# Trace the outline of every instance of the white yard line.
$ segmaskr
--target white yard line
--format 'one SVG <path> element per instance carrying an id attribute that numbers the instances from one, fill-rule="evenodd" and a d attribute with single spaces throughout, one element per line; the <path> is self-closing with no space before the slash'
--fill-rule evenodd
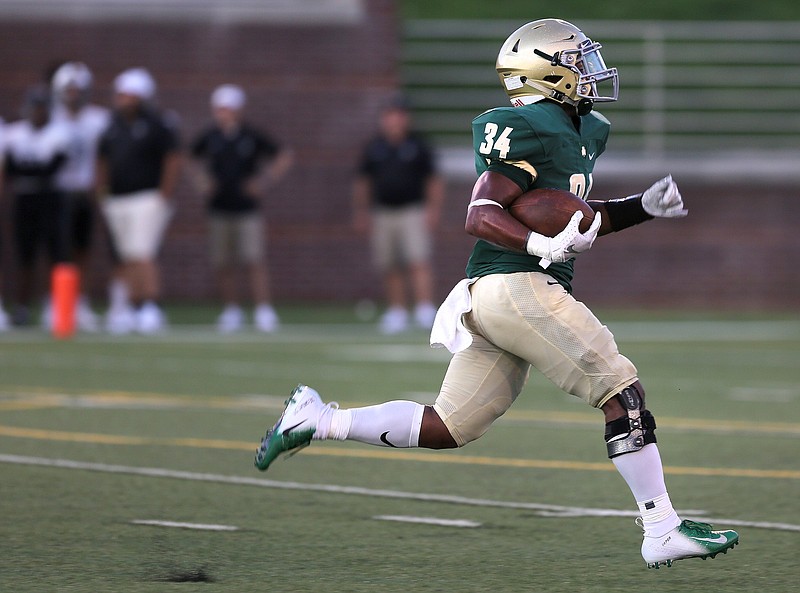
<path id="1" fill-rule="evenodd" d="M 160 520 L 134 520 L 129 523 L 136 525 L 155 526 L 173 528 L 214 531 L 223 531 L 230 532 L 239 530 L 237 526 L 214 524 L 206 524 L 179 522 Z"/>
<path id="2" fill-rule="evenodd" d="M 372 518 L 377 520 L 412 523 L 452 527 L 473 528 L 481 526 L 481 523 L 473 521 L 460 519 L 454 520 L 431 517 L 408 516 L 400 515 L 377 515 Z"/>
<path id="3" fill-rule="evenodd" d="M 608 517 L 638 517 L 640 512 L 608 509 L 569 506 L 472 498 L 452 495 L 420 493 L 325 484 L 312 484 L 293 482 L 282 482 L 264 479 L 206 473 L 202 473 L 156 468 L 138 467 L 85 462 L 70 460 L 0 454 L 0 463 L 100 472 L 105 473 L 176 479 L 204 482 L 252 486 L 277 489 L 319 492 L 432 502 L 456 505 L 525 510 L 533 511 L 540 516 L 551 517 Z M 706 512 L 697 510 L 679 511 L 688 518 L 698 518 L 704 522 L 723 523 L 727 526 L 740 526 L 800 533 L 800 525 L 777 522 L 759 522 L 736 519 L 715 519 L 702 516 Z"/>

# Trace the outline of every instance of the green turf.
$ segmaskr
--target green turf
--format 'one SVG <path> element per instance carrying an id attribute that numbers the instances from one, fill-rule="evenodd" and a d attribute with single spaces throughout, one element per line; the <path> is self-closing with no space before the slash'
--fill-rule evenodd
<path id="1" fill-rule="evenodd" d="M 251 465 L 258 439 L 280 411 L 283 399 L 298 381 L 307 382 L 343 405 L 367 404 L 398 397 L 432 401 L 446 366 L 447 354 L 429 349 L 422 331 L 390 340 L 339 310 L 282 310 L 286 325 L 278 335 L 217 337 L 208 326 L 177 324 L 170 334 L 158 338 L 94 336 L 59 343 L 36 331 L 0 335 L 0 455 L 64 460 L 291 483 L 363 488 L 366 494 L 270 488 L 259 485 L 145 476 L 0 462 L 0 591 L 65 591 L 460 591 L 625 592 L 644 589 L 662 592 L 706 590 L 781 593 L 795 590 L 800 532 L 740 526 L 742 545 L 715 560 L 677 562 L 671 569 L 647 570 L 638 552 L 640 533 L 631 516 L 544 516 L 532 508 L 504 508 L 376 496 L 373 492 L 422 493 L 515 503 L 634 511 L 631 495 L 604 455 L 600 414 L 565 396 L 535 374 L 511 411 L 481 439 L 458 452 L 395 451 L 351 443 L 319 443 L 260 474 Z M 654 412 L 671 496 L 678 508 L 704 512 L 699 517 L 800 526 L 800 369 L 800 317 L 788 315 L 775 319 L 730 319 L 673 313 L 649 315 L 626 313 L 607 316 L 623 351 L 638 364 Z M 462 528 L 379 521 L 377 515 L 400 515 L 476 521 L 481 527 Z M 138 519 L 237 526 L 236 532 L 211 532 L 131 524 Z M 194 322 L 204 319 L 197 311 L 175 310 L 170 318 Z"/>

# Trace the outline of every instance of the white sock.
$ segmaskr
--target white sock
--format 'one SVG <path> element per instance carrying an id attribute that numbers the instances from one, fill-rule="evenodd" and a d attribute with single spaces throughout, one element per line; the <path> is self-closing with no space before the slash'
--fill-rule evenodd
<path id="1" fill-rule="evenodd" d="M 114 277 L 108 287 L 109 293 L 109 304 L 111 308 L 118 309 L 127 307 L 129 302 L 129 293 L 127 285 L 123 280 Z"/>
<path id="2" fill-rule="evenodd" d="M 396 400 L 373 406 L 343 410 L 332 410 L 329 420 L 321 418 L 317 428 L 320 437 L 338 440 L 352 440 L 384 447 L 410 448 L 418 446 L 420 429 L 425 405 L 410 401 Z M 327 430 L 321 425 L 328 424 Z"/>
<path id="3" fill-rule="evenodd" d="M 649 537 L 660 537 L 679 525 L 681 521 L 674 509 L 667 493 L 660 454 L 655 443 L 650 443 L 638 451 L 617 456 L 612 459 L 615 466 L 628 485 L 642 513 L 642 518 L 645 534 Z"/>

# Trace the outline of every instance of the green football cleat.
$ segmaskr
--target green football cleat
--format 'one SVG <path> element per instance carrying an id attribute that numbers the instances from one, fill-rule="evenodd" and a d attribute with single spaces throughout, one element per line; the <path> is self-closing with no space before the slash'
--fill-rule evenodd
<path id="1" fill-rule="evenodd" d="M 276 458 L 284 453 L 289 452 L 293 455 L 303 448 L 309 445 L 316 430 L 316 424 L 322 410 L 325 406 L 317 392 L 313 389 L 303 385 L 298 385 L 287 400 L 285 409 L 278 421 L 266 434 L 256 452 L 255 459 L 255 467 L 264 472 Z"/>
<path id="2" fill-rule="evenodd" d="M 642 555 L 646 562 L 648 568 L 658 568 L 662 565 L 670 567 L 674 561 L 690 558 L 713 558 L 720 553 L 725 553 L 739 543 L 739 536 L 737 532 L 732 530 L 722 531 L 713 531 L 710 524 L 684 520 L 680 525 L 661 537 L 645 537 L 642 546 Z"/>

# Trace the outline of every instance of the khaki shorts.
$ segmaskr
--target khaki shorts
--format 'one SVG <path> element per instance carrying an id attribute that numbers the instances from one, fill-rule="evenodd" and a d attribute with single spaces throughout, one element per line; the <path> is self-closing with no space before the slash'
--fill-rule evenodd
<path id="1" fill-rule="evenodd" d="M 498 274 L 480 278 L 471 287 L 472 311 L 464 315 L 465 325 L 473 335 L 473 345 L 453 356 L 434 407 L 458 444 L 463 445 L 481 436 L 511 405 L 524 387 L 531 365 L 563 390 L 598 408 L 617 393 L 637 380 L 637 370 L 629 360 L 620 354 L 612 334 L 585 305 L 576 300 L 548 276 L 540 273 L 516 273 L 506 275 Z"/>
<path id="2" fill-rule="evenodd" d="M 256 212 L 249 212 L 242 214 L 229 214 L 213 213 L 209 218 L 210 232 L 210 252 L 211 262 L 214 267 L 220 267 L 236 263 L 249 264 L 256 264 L 263 260 L 265 237 L 264 225 L 260 213 Z"/>
<path id="3" fill-rule="evenodd" d="M 424 206 L 420 205 L 393 209 L 378 209 L 373 214 L 372 243 L 373 263 L 378 270 L 385 270 L 392 267 L 426 262 L 430 258 L 431 250 L 431 241 L 426 222 Z"/>
<path id="4" fill-rule="evenodd" d="M 173 213 L 170 203 L 164 199 L 157 190 L 148 190 L 129 194 L 110 196 L 104 200 L 102 207 L 116 251 L 122 261 L 134 261 L 151 260 L 156 257 L 165 231 Z"/>

